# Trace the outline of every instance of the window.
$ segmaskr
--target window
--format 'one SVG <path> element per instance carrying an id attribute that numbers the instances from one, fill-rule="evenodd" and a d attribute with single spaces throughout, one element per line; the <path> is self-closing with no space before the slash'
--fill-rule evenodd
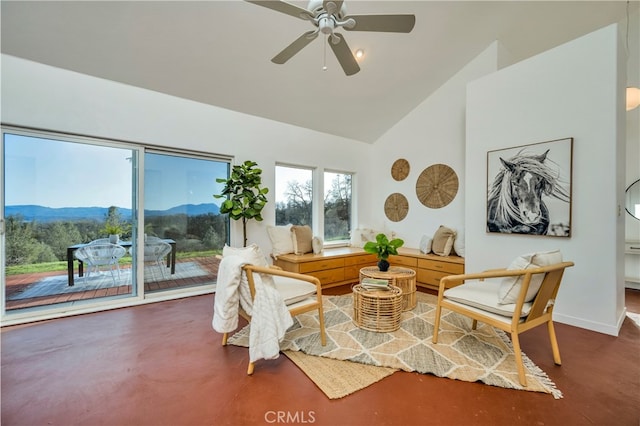
<path id="1" fill-rule="evenodd" d="M 313 193 L 313 169 L 288 166 L 277 165 L 275 170 L 276 202 L 276 225 L 285 225 L 289 224 L 298 225 L 308 225 L 313 227 L 312 221 Z"/>
<path id="2" fill-rule="evenodd" d="M 217 276 L 217 263 L 214 256 L 228 240 L 229 227 L 228 216 L 219 214 L 219 202 L 212 196 L 218 190 L 216 178 L 228 178 L 230 160 L 194 153 L 156 151 L 140 145 L 100 139 L 3 127 L 1 153 L 3 198 L 0 213 L 4 226 L 2 260 L 2 316 L 6 319 L 8 313 L 24 318 L 48 312 L 68 312 L 91 305 L 93 310 L 131 304 L 151 293 L 171 290 L 177 294 L 196 287 L 212 288 Z"/>
<path id="3" fill-rule="evenodd" d="M 324 172 L 324 239 L 325 243 L 332 243 L 346 241 L 350 240 L 352 203 L 352 175 L 347 173 L 331 172 Z"/>

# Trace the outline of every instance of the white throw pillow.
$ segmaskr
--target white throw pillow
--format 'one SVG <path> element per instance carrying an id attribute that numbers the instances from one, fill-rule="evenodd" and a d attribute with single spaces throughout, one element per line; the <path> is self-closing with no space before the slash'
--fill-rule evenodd
<path id="1" fill-rule="evenodd" d="M 293 253 L 294 249 L 291 230 L 292 224 L 281 226 L 267 226 L 267 230 L 272 246 L 272 254 L 276 257 L 279 255 Z"/>
<path id="2" fill-rule="evenodd" d="M 350 242 L 351 246 L 356 247 L 362 248 L 366 242 L 371 241 L 375 241 L 376 233 L 373 229 L 365 228 L 359 228 L 351 231 L 351 240 Z"/>
<path id="3" fill-rule="evenodd" d="M 461 257 L 465 257 L 465 252 L 464 229 L 463 229 L 459 231 L 458 231 L 453 244 L 453 250 L 457 255 Z"/>
<path id="4" fill-rule="evenodd" d="M 251 264 L 256 266 L 260 266 L 267 267 L 268 263 L 266 259 L 259 246 L 252 244 L 248 246 L 241 248 L 231 247 L 226 244 L 223 248 L 223 257 L 235 255 L 241 257 L 246 263 Z"/>
<path id="5" fill-rule="evenodd" d="M 559 250 L 527 254 L 518 257 L 506 268 L 510 270 L 531 269 L 562 262 L 562 256 Z M 499 303 L 504 304 L 516 303 L 523 281 L 523 276 L 519 277 L 506 277 L 502 279 L 498 293 Z M 540 288 L 545 274 L 534 274 L 531 279 L 525 298 L 525 302 L 531 302 L 535 297 Z"/>
<path id="6" fill-rule="evenodd" d="M 427 254 L 431 252 L 432 244 L 432 240 L 429 236 L 425 235 L 423 235 L 420 241 L 420 243 L 419 248 L 421 253 Z"/>
<path id="7" fill-rule="evenodd" d="M 313 252 L 314 254 L 318 254 L 322 252 L 323 250 L 323 239 L 319 237 L 313 237 L 312 242 L 312 246 Z"/>

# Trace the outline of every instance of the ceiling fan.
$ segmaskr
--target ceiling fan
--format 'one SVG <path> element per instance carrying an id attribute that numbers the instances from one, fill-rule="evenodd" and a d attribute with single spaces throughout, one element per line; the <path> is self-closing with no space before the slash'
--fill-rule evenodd
<path id="1" fill-rule="evenodd" d="M 411 32 L 415 24 L 415 16 L 406 14 L 402 15 L 346 15 L 346 7 L 343 0 L 310 0 L 307 9 L 282 1 L 245 0 L 248 2 L 274 10 L 304 20 L 310 21 L 316 28 L 303 34 L 270 60 L 277 64 L 283 64 L 304 48 L 321 33 L 327 35 L 327 41 L 346 75 L 352 75 L 358 72 L 360 68 L 347 43 L 343 36 L 334 30 L 341 28 L 347 31 L 393 32 L 404 33 Z"/>

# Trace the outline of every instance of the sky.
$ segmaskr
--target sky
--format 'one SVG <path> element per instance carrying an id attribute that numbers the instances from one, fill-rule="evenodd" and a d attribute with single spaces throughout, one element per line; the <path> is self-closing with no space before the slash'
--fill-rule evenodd
<path id="1" fill-rule="evenodd" d="M 135 152 L 130 149 L 101 146 L 5 134 L 5 205 L 32 204 L 55 208 L 64 207 L 113 207 L 132 208 L 132 179 L 133 171 L 131 159 Z M 226 177 L 227 163 L 166 155 L 146 154 L 145 209 L 162 210 L 183 204 L 221 203 L 212 194 L 220 192 L 222 185 L 215 182 L 215 176 Z"/>

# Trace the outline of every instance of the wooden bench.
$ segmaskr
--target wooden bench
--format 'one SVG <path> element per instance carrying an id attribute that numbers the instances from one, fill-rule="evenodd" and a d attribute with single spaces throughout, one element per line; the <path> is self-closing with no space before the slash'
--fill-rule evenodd
<path id="1" fill-rule="evenodd" d="M 348 247 L 326 248 L 322 253 L 298 255 L 293 254 L 279 255 L 273 264 L 287 271 L 311 275 L 317 277 L 321 282 L 323 288 L 327 288 L 356 283 L 359 281 L 359 272 L 362 267 L 377 265 L 377 259 L 375 255 L 367 253 L 362 248 Z M 416 271 L 416 286 L 438 290 L 440 278 L 444 276 L 464 273 L 464 258 L 456 256 L 449 256 L 445 257 L 432 254 L 423 254 L 418 249 L 400 248 L 398 256 L 390 256 L 389 261 L 391 265 L 408 267 Z"/>

